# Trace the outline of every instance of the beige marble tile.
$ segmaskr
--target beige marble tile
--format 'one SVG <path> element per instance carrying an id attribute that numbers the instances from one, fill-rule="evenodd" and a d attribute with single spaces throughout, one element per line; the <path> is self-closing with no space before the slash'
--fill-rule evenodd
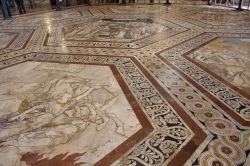
<path id="1" fill-rule="evenodd" d="M 26 62 L 0 71 L 0 101 L 0 114 L 1 126 L 4 127 L 0 132 L 0 140 L 5 141 L 0 148 L 1 152 L 5 151 L 14 160 L 5 161 L 6 166 L 17 165 L 20 161 L 21 156 L 29 153 L 42 155 L 45 158 L 52 158 L 58 155 L 67 153 L 69 155 L 77 153 L 84 154 L 75 162 L 83 162 L 83 165 L 92 165 L 140 129 L 141 125 L 112 73 L 111 69 L 107 66 L 84 65 L 78 64 L 67 64 L 32 62 Z M 5 160 L 1 156 L 0 160 Z M 14 146 L 15 148 L 9 148 Z"/>

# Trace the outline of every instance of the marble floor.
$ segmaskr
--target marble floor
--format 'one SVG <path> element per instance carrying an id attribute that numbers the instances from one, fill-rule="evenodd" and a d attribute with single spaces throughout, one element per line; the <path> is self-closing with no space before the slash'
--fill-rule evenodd
<path id="1" fill-rule="evenodd" d="M 119 166 L 160 166 L 164 165 L 185 166 L 193 165 L 218 166 L 250 165 L 250 18 L 250 11 L 237 12 L 232 9 L 214 8 L 203 6 L 179 5 L 164 6 L 156 5 L 127 5 L 83 6 L 56 12 L 48 12 L 16 17 L 11 20 L 0 21 L 0 166 L 87 166 L 94 165 L 104 166 L 108 165 Z"/>

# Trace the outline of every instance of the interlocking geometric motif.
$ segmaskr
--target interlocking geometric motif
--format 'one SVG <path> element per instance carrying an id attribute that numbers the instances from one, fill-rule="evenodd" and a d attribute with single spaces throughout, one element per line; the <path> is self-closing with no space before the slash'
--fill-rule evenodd
<path id="1" fill-rule="evenodd" d="M 118 152 L 116 156 L 112 159 L 107 155 L 95 165 L 203 165 L 241 165 L 245 163 L 250 151 L 250 105 L 249 94 L 236 87 L 218 74 L 214 74 L 192 58 L 201 48 L 221 38 L 238 38 L 248 42 L 250 35 L 249 12 L 235 12 L 231 10 L 214 9 L 206 7 L 173 5 L 169 7 L 158 5 L 143 5 L 115 6 L 78 7 L 67 10 L 15 18 L 9 22 L 3 22 L 0 28 L 0 36 L 2 36 L 0 47 L 0 69 L 27 61 L 92 64 L 114 66 L 119 73 L 143 111 L 153 127 L 133 145 Z"/>

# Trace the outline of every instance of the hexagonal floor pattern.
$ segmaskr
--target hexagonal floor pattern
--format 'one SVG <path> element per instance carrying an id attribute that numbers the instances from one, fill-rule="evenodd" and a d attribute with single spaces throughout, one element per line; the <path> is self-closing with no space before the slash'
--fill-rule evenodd
<path id="1" fill-rule="evenodd" d="M 68 9 L 21 16 L 0 23 L 0 161 L 0 165 L 7 166 L 88 166 L 93 165 L 106 166 L 110 165 L 119 166 L 208 165 L 250 165 L 250 93 L 249 89 L 250 77 L 249 58 L 250 34 L 249 11 L 236 12 L 232 9 L 222 9 L 205 6 L 175 5 L 168 6 L 156 5 L 129 5 L 81 6 Z"/>

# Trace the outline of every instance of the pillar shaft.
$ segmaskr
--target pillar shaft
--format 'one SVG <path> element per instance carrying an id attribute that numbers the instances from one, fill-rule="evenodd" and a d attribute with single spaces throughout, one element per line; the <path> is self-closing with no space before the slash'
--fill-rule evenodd
<path id="1" fill-rule="evenodd" d="M 242 8 L 242 4 L 243 0 L 240 0 L 239 3 L 237 10 L 244 10 Z"/>
<path id="2" fill-rule="evenodd" d="M 6 0 L 1 0 L 2 9 L 3 13 L 4 19 L 11 19 L 11 15 L 10 15 L 8 7 L 6 3 Z"/>

